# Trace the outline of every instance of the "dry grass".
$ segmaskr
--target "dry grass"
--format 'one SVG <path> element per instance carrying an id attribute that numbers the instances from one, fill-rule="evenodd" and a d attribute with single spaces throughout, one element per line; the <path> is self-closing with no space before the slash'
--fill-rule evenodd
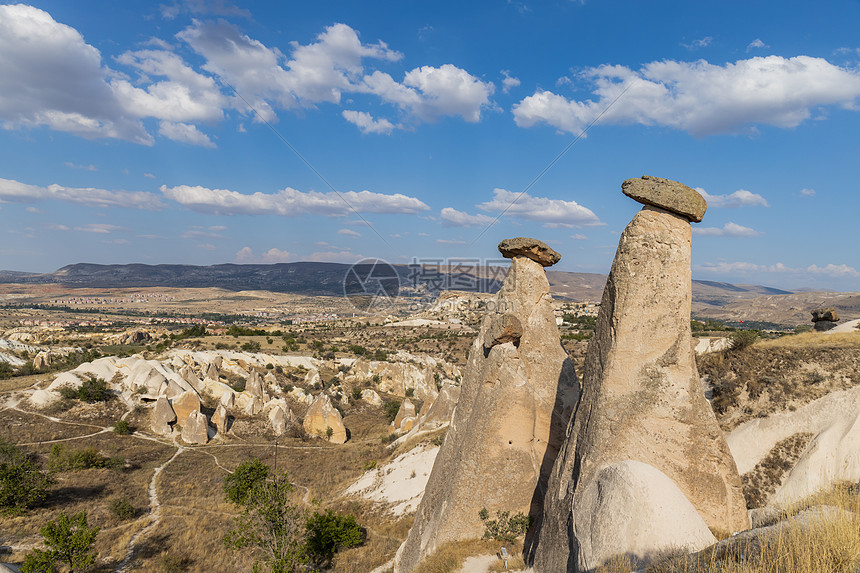
<path id="1" fill-rule="evenodd" d="M 432 555 L 424 560 L 414 569 L 412 573 L 455 573 L 459 572 L 465 560 L 470 557 L 489 554 L 493 554 L 498 551 L 498 542 L 482 540 L 468 540 L 448 543 L 443 545 Z"/>
<path id="2" fill-rule="evenodd" d="M 697 358 L 700 375 L 707 375 L 713 389 L 712 405 L 723 430 L 730 431 L 743 422 L 780 411 L 796 409 L 831 392 L 849 388 L 860 384 L 860 335 L 825 335 L 818 333 L 808 333 L 759 343 L 741 350 L 730 350 L 708 354 Z"/>
<path id="3" fill-rule="evenodd" d="M 809 433 L 797 433 L 777 443 L 767 455 L 750 471 L 742 476 L 743 490 L 748 509 L 763 508 L 781 484 L 785 475 L 793 468 L 813 434 Z"/>
<path id="4" fill-rule="evenodd" d="M 787 510 L 788 519 L 783 525 L 760 531 L 757 537 L 741 536 L 727 540 L 692 556 L 675 556 L 655 563 L 646 569 L 648 573 L 855 573 L 860 565 L 860 498 L 856 485 L 838 487 L 808 499 Z M 804 509 L 824 505 L 836 509 L 833 518 L 812 518 L 804 522 L 796 513 Z M 619 558 L 598 569 L 598 573 L 630 573 L 630 561 L 624 558 Z"/>

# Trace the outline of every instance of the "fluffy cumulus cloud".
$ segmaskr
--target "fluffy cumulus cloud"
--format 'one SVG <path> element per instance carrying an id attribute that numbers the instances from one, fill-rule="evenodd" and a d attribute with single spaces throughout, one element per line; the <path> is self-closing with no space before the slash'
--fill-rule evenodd
<path id="1" fill-rule="evenodd" d="M 161 121 L 159 125 L 159 133 L 167 138 L 178 142 L 212 148 L 216 147 L 209 137 L 200 131 L 195 125 L 181 122 L 177 122 Z"/>
<path id="2" fill-rule="evenodd" d="M 836 66 L 821 58 L 802 56 L 788 58 L 770 56 L 752 58 L 722 65 L 711 64 L 706 61 L 684 62 L 668 60 L 648 63 L 638 70 L 618 65 L 606 65 L 582 71 L 581 80 L 594 84 L 593 99 L 573 100 L 546 90 L 540 90 L 516 104 L 513 110 L 516 124 L 525 128 L 544 122 L 566 132 L 579 133 L 595 119 L 607 124 L 633 124 L 665 126 L 685 131 L 696 136 L 747 131 L 757 125 L 769 125 L 784 128 L 794 127 L 810 117 L 814 108 L 831 105 L 853 108 L 860 93 L 860 70 Z"/>
<path id="3" fill-rule="evenodd" d="M 752 206 L 757 206 L 768 207 L 769 205 L 765 198 L 759 194 L 753 193 L 749 191 L 741 189 L 730 194 L 720 195 L 711 195 L 701 188 L 696 189 L 705 199 L 709 207 L 718 208 L 736 208 Z"/>
<path id="4" fill-rule="evenodd" d="M 362 43 L 358 32 L 346 24 L 329 25 L 310 43 L 289 42 L 289 54 L 245 35 L 225 20 L 209 21 L 195 20 L 175 37 L 204 59 L 201 70 L 195 70 L 165 41 L 155 38 L 145 43 L 152 48 L 122 53 L 106 65 L 98 49 L 86 43 L 78 30 L 56 21 L 45 11 L 27 5 L 1 5 L 0 10 L 0 126 L 6 129 L 43 126 L 89 138 L 112 137 L 148 145 L 156 141 L 141 120 L 158 119 L 158 134 L 171 140 L 213 148 L 213 141 L 200 130 L 199 122 L 220 122 L 231 107 L 257 120 L 256 112 L 267 121 L 277 120 L 276 110 L 311 108 L 323 103 L 339 105 L 344 93 L 373 94 L 412 121 L 431 121 L 441 116 L 460 116 L 467 121 L 477 122 L 495 87 L 453 65 L 423 66 L 407 71 L 400 83 L 384 72 L 365 70 L 368 62 L 397 62 L 404 56 L 381 41 Z M 368 112 L 349 110 L 343 116 L 366 133 L 391 133 L 397 122 L 373 118 Z M 194 1 L 164 8 L 172 15 L 183 5 L 192 13 Z M 227 9 L 225 14 L 240 15 Z"/>
<path id="5" fill-rule="evenodd" d="M 521 81 L 517 78 L 511 76 L 509 70 L 502 70 L 503 77 L 502 82 L 502 90 L 505 94 L 509 93 L 511 89 L 515 88 L 521 85 Z"/>
<path id="6" fill-rule="evenodd" d="M 89 138 L 110 137 L 124 139 L 149 145 L 154 141 L 137 118 L 127 116 L 124 107 L 108 82 L 108 70 L 102 67 L 100 51 L 85 42 L 77 30 L 56 21 L 45 11 L 28 5 L 0 5 L 0 122 L 5 129 L 42 126 Z"/>
<path id="7" fill-rule="evenodd" d="M 722 228 L 708 227 L 693 227 L 693 234 L 699 236 L 712 236 L 735 237 L 752 237 L 761 235 L 761 233 L 751 228 L 740 225 L 733 222 L 727 222 Z"/>
<path id="8" fill-rule="evenodd" d="M 813 189 L 808 188 L 805 188 L 801 189 L 800 194 L 803 196 L 811 197 L 816 195 L 816 191 Z"/>
<path id="9" fill-rule="evenodd" d="M 498 188 L 493 191 L 493 200 L 477 205 L 479 209 L 500 216 L 512 216 L 518 218 L 542 223 L 547 227 L 571 227 L 603 225 L 599 218 L 589 209 L 573 201 L 568 201 L 538 197 L 534 197 L 524 193 L 517 193 Z"/>
<path id="10" fill-rule="evenodd" d="M 450 207 L 446 207 L 441 210 L 440 215 L 443 225 L 447 227 L 463 227 L 486 226 L 493 222 L 495 218 L 481 214 L 469 214 Z"/>
<path id="11" fill-rule="evenodd" d="M 402 83 L 396 82 L 389 74 L 377 71 L 364 78 L 364 91 L 377 95 L 384 101 L 396 105 L 409 116 L 425 121 L 433 121 L 442 116 L 460 116 L 467 121 L 476 122 L 480 120 L 482 109 L 489 105 L 491 96 L 495 88 L 491 82 L 484 82 L 462 69 L 450 64 L 446 64 L 439 67 L 423 66 L 407 72 Z"/>
<path id="12" fill-rule="evenodd" d="M 388 134 L 396 127 L 393 123 L 386 119 L 375 120 L 370 113 L 360 111 L 348 110 L 344 110 L 341 115 L 349 122 L 355 125 L 364 133 Z"/>
<path id="13" fill-rule="evenodd" d="M 271 214 L 283 216 L 296 216 L 308 214 L 331 216 L 346 216 L 356 213 L 413 214 L 430 209 L 427 205 L 418 199 L 400 194 L 387 195 L 365 191 L 358 192 L 352 191 L 340 193 L 303 192 L 290 188 L 286 188 L 274 194 L 261 193 L 245 194 L 230 190 L 181 185 L 174 187 L 161 186 L 163 195 L 197 212 L 224 215 L 249 214 Z"/>
<path id="14" fill-rule="evenodd" d="M 0 178 L 0 201 L 30 203 L 46 200 L 54 200 L 105 207 L 122 207 L 155 210 L 163 209 L 164 204 L 156 194 L 146 192 L 116 191 L 92 188 L 72 188 L 54 184 L 44 187 L 26 184 L 18 181 Z"/>

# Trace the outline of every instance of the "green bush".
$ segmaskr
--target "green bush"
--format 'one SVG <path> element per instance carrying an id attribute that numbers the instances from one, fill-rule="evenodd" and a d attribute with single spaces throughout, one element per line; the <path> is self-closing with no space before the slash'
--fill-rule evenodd
<path id="1" fill-rule="evenodd" d="M 269 474 L 269 467 L 262 463 L 260 459 L 256 458 L 239 465 L 234 472 L 225 478 L 224 487 L 225 496 L 227 500 L 239 505 L 245 504 L 247 500 L 249 493 L 257 484 L 265 481 Z"/>
<path id="2" fill-rule="evenodd" d="M 732 333 L 729 337 L 729 348 L 734 351 L 741 351 L 753 345 L 759 339 L 759 332 L 752 330 L 740 330 Z"/>
<path id="3" fill-rule="evenodd" d="M 132 431 L 130 426 L 127 421 L 123 420 L 118 420 L 114 425 L 113 430 L 116 434 L 121 435 L 129 435 Z"/>
<path id="4" fill-rule="evenodd" d="M 345 515 L 336 514 L 331 509 L 324 512 L 316 512 L 307 519 L 306 528 L 308 554 L 314 564 L 321 566 L 330 564 L 334 554 L 341 549 L 359 546 L 364 542 L 366 534 L 353 515 Z"/>
<path id="5" fill-rule="evenodd" d="M 60 444 L 54 444 L 49 455 L 48 466 L 51 471 L 59 472 L 66 471 L 79 471 L 96 468 L 121 469 L 125 464 L 125 460 L 119 457 L 109 458 L 103 457 L 95 448 L 89 447 L 78 449 L 69 450 Z"/>
<path id="6" fill-rule="evenodd" d="M 356 387 L 354 388 L 353 388 L 351 393 L 354 400 L 359 400 L 361 397 L 362 391 L 360 388 Z"/>
<path id="7" fill-rule="evenodd" d="M 500 541 L 512 542 L 518 537 L 525 534 L 531 525 L 531 517 L 526 515 L 521 512 L 513 516 L 507 511 L 503 512 L 499 511 L 496 512 L 496 519 L 489 519 L 489 512 L 484 508 L 479 512 L 479 516 L 485 527 L 484 539 L 494 539 Z"/>
<path id="8" fill-rule="evenodd" d="M 384 405 L 384 409 L 386 416 L 386 418 L 389 423 L 393 422 L 399 410 L 401 405 L 400 401 L 393 400 L 385 403 Z"/>
<path id="9" fill-rule="evenodd" d="M 7 514 L 19 514 L 39 504 L 47 498 L 49 486 L 54 482 L 51 476 L 43 472 L 33 459 L 15 445 L 6 442 L 0 437 L 0 512 Z"/>
<path id="10" fill-rule="evenodd" d="M 110 503 L 109 508 L 112 515 L 121 520 L 128 520 L 134 518 L 137 512 L 135 508 L 131 504 L 126 497 L 113 499 Z"/>
<path id="11" fill-rule="evenodd" d="M 67 566 L 72 572 L 86 570 L 94 564 L 97 555 L 92 546 L 99 531 L 100 527 L 88 527 L 86 510 L 71 517 L 62 511 L 55 522 L 49 522 L 41 528 L 40 532 L 44 539 L 46 550 L 34 549 L 25 559 L 21 568 L 22 573 L 43 573 L 56 571 L 56 563 L 61 563 Z"/>
<path id="12" fill-rule="evenodd" d="M 414 388 L 407 388 L 405 392 L 406 397 L 413 397 L 414 395 Z"/>

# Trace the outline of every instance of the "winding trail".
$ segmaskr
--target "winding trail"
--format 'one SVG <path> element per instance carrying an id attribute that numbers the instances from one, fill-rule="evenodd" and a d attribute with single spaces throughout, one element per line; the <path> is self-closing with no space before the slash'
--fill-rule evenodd
<path id="1" fill-rule="evenodd" d="M 140 539 L 147 534 L 160 522 L 162 506 L 158 498 L 157 489 L 157 480 L 159 475 L 164 468 L 177 458 L 187 448 L 177 445 L 177 449 L 172 456 L 161 465 L 155 468 L 149 487 L 150 513 L 149 515 L 150 521 L 145 527 L 135 534 L 131 538 L 124 558 L 115 571 L 125 571 L 131 562 L 133 555 L 135 546 Z"/>

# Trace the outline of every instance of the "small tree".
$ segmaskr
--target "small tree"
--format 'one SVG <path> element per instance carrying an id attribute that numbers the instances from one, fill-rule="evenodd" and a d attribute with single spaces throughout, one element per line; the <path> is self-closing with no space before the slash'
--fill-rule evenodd
<path id="1" fill-rule="evenodd" d="M 354 547 L 362 544 L 366 536 L 364 531 L 359 525 L 353 515 L 339 515 L 330 510 L 324 512 L 316 512 L 308 518 L 306 523 L 307 545 L 307 550 L 314 564 L 321 567 L 329 565 L 335 553 L 344 548 Z"/>
<path id="2" fill-rule="evenodd" d="M 100 527 L 88 527 L 86 510 L 70 517 L 64 512 L 60 513 L 56 521 L 45 524 L 40 530 L 47 550 L 34 549 L 26 558 L 20 570 L 24 573 L 48 573 L 56 570 L 56 563 L 61 563 L 69 567 L 71 573 L 83 571 L 95 563 L 96 553 L 92 546 L 99 531 Z"/>
<path id="3" fill-rule="evenodd" d="M 0 439 L 0 512 L 8 514 L 19 514 L 43 501 L 48 496 L 48 489 L 53 480 L 49 474 L 43 473 L 34 460 L 16 446 Z"/>
<path id="4" fill-rule="evenodd" d="M 272 482 L 262 480 L 255 483 L 247 493 L 244 499 L 242 514 L 236 518 L 234 526 L 225 537 L 224 542 L 227 547 L 233 549 L 251 548 L 257 556 L 253 566 L 254 573 L 261 573 L 267 570 L 273 573 L 296 573 L 305 571 L 308 560 L 305 544 L 305 528 L 307 517 L 305 510 L 291 503 L 290 496 L 294 489 L 289 482 L 287 474 L 283 474 L 280 478 Z"/>
<path id="5" fill-rule="evenodd" d="M 255 458 L 252 460 L 244 462 L 238 466 L 233 474 L 228 475 L 225 479 L 224 490 L 227 500 L 239 505 L 246 504 L 248 493 L 259 483 L 265 481 L 269 474 L 269 467 L 262 463 L 260 459 Z"/>

